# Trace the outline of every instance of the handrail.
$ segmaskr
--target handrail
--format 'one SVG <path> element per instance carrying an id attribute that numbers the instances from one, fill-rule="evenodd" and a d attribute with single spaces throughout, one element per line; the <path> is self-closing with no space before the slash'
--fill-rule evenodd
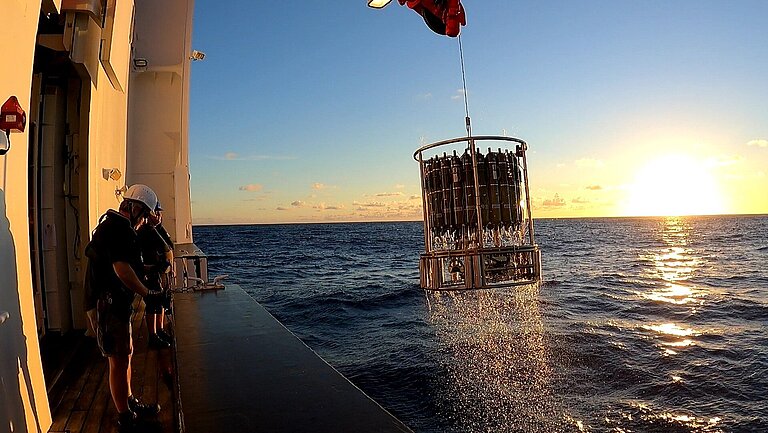
<path id="1" fill-rule="evenodd" d="M 523 145 L 526 150 L 527 148 L 527 143 L 523 140 L 518 138 L 505 136 L 466 136 L 468 137 L 463 137 L 446 140 L 428 144 L 416 150 L 413 155 L 414 160 L 419 161 L 417 155 L 432 148 L 444 145 L 462 142 L 477 141 L 489 140 L 498 141 L 508 141 L 517 143 Z"/>

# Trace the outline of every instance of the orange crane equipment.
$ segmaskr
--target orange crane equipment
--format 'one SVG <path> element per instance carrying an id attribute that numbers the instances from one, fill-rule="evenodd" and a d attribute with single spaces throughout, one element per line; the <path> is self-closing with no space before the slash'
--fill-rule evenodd
<path id="1" fill-rule="evenodd" d="M 465 12 L 460 0 L 398 0 L 401 5 L 405 5 L 422 16 L 425 22 L 429 28 L 438 34 L 454 37 L 458 36 L 460 32 L 460 26 L 466 25 Z"/>

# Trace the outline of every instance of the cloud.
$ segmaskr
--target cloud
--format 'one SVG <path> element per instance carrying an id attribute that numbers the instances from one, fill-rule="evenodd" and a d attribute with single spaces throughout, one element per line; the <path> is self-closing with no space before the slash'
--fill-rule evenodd
<path id="1" fill-rule="evenodd" d="M 227 160 L 234 160 L 238 159 L 238 154 L 234 152 L 228 152 L 224 154 L 224 159 Z"/>
<path id="2" fill-rule="evenodd" d="M 753 146 L 765 148 L 768 147 L 768 139 L 755 139 L 750 141 L 746 144 L 749 146 Z"/>
<path id="3" fill-rule="evenodd" d="M 562 198 L 556 193 L 552 199 L 545 199 L 543 202 L 543 206 L 546 207 L 562 207 L 566 205 L 566 201 Z"/>
<path id="4" fill-rule="evenodd" d="M 598 191 L 603 189 L 604 188 L 600 185 L 590 185 L 586 187 L 587 190 L 594 191 Z"/>
<path id="5" fill-rule="evenodd" d="M 465 94 L 464 89 L 457 89 L 456 94 L 455 94 L 452 96 L 451 97 L 452 100 L 463 100 L 464 94 Z"/>
<path id="6" fill-rule="evenodd" d="M 576 166 L 580 168 L 601 168 L 605 165 L 603 161 L 589 158 L 582 158 L 575 161 Z"/>
<path id="7" fill-rule="evenodd" d="M 383 193 L 378 193 L 374 195 L 377 197 L 386 197 L 401 196 L 404 194 L 401 192 L 387 192 Z"/>
<path id="8" fill-rule="evenodd" d="M 402 189 L 406 186 L 403 184 L 396 184 L 394 185 L 395 189 Z"/>
<path id="9" fill-rule="evenodd" d="M 354 202 L 357 206 L 355 215 L 361 217 L 368 219 L 393 220 L 419 220 L 422 216 L 422 209 L 420 203 L 416 203 L 407 201 L 402 201 L 398 202 L 388 203 L 372 202 L 368 203 Z"/>
<path id="10" fill-rule="evenodd" d="M 580 198 L 582 197 L 579 197 L 572 199 L 572 203 L 577 204 L 585 204 L 590 203 L 590 201 L 586 199 Z"/>
<path id="11" fill-rule="evenodd" d="M 739 155 L 734 155 L 732 156 L 725 156 L 708 158 L 705 162 L 705 167 L 726 167 L 735 165 L 740 164 L 744 161 L 744 157 Z"/>
<path id="12" fill-rule="evenodd" d="M 412 195 L 407 199 L 412 200 L 421 199 L 421 196 L 417 195 Z"/>
<path id="13" fill-rule="evenodd" d="M 326 185 L 322 183 L 316 182 L 312 184 L 312 189 L 319 190 L 326 188 Z"/>
<path id="14" fill-rule="evenodd" d="M 291 206 L 296 207 L 304 207 L 306 203 L 300 200 L 296 200 L 291 203 Z"/>
<path id="15" fill-rule="evenodd" d="M 356 201 L 352 204 L 359 207 L 358 210 L 362 210 L 366 208 L 371 208 L 384 207 L 388 206 L 384 203 L 380 202 L 358 202 Z"/>
<path id="16" fill-rule="evenodd" d="M 281 211 L 286 211 L 290 209 L 280 206 L 279 205 L 276 209 L 276 210 Z"/>
<path id="17" fill-rule="evenodd" d="M 341 210 L 345 208 L 346 207 L 342 204 L 338 205 L 326 205 L 326 204 L 322 202 L 312 206 L 313 209 L 316 209 L 321 211 L 324 210 Z"/>
<path id="18" fill-rule="evenodd" d="M 264 187 L 260 184 L 248 184 L 246 185 L 240 186 L 238 189 L 241 191 L 245 191 L 254 192 L 261 191 Z"/>

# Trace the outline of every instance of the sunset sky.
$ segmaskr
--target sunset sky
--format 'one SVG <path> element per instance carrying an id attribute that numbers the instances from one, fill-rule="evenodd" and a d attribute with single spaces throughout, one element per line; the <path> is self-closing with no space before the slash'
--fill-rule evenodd
<path id="1" fill-rule="evenodd" d="M 559 217 L 743 213 L 768 213 L 768 6 L 766 1 L 552 1 L 464 0 L 468 23 L 462 32 L 470 115 L 475 135 L 512 135 L 527 141 L 533 217 Z M 394 1 L 384 10 L 367 9 L 365 0 L 337 2 L 274 2 L 233 0 L 225 2 L 196 2 L 193 45 L 208 56 L 193 65 L 190 122 L 190 163 L 194 222 L 198 224 L 339 221 L 421 220 L 418 166 L 411 154 L 423 144 L 466 135 L 458 40 L 431 33 L 418 15 Z"/>

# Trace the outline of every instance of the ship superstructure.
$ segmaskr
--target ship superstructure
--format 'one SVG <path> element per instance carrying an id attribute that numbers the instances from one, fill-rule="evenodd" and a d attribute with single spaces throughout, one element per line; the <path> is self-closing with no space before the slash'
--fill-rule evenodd
<path id="1" fill-rule="evenodd" d="M 175 243 L 183 249 L 180 277 L 200 278 L 205 262 L 192 242 L 189 182 L 187 120 L 191 54 L 192 0 L 10 0 L 0 5 L 0 99 L 16 96 L 27 117 L 26 131 L 9 134 L 13 145 L 0 159 L 0 336 L 0 384 L 0 431 L 47 431 L 52 424 L 40 347 L 47 337 L 86 327 L 83 297 L 84 247 L 103 212 L 119 205 L 126 184 L 146 183 L 157 192 L 165 210 L 165 225 Z M 2 134 L 0 148 L 7 148 L 6 137 Z"/>

